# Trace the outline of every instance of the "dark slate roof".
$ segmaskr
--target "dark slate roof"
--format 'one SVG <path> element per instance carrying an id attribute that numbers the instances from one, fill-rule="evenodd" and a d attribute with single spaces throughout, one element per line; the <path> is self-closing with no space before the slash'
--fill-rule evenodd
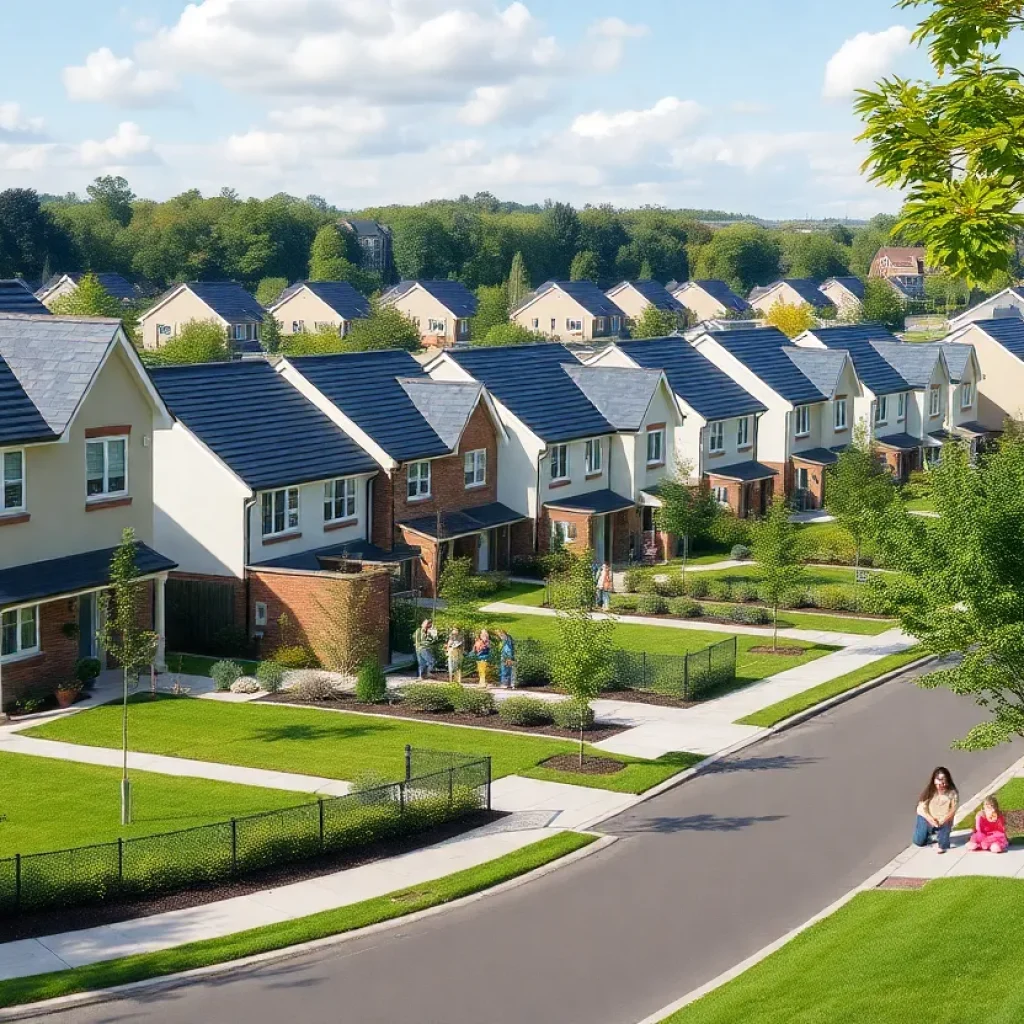
<path id="1" fill-rule="evenodd" d="M 982 330 L 1005 349 L 1020 360 L 1024 361 L 1024 319 L 1014 317 L 993 319 L 975 322 L 975 326 Z"/>
<path id="2" fill-rule="evenodd" d="M 153 380 L 171 412 L 253 490 L 258 490 L 375 471 L 378 465 L 365 451 L 264 360 L 160 368 L 152 371 Z"/>
<path id="3" fill-rule="evenodd" d="M 995 433 L 1001 433 L 1001 430 L 989 427 L 976 421 L 968 421 L 957 425 L 953 430 L 962 432 L 970 436 L 986 436 Z"/>
<path id="4" fill-rule="evenodd" d="M 891 394 L 908 390 L 911 385 L 873 343 L 878 342 L 900 344 L 894 335 L 884 327 L 868 324 L 853 325 L 811 329 L 810 334 L 829 349 L 843 350 L 849 353 L 859 378 L 870 390 L 879 395 Z"/>
<path id="5" fill-rule="evenodd" d="M 834 395 L 848 357 L 845 352 L 822 349 L 801 348 L 796 346 L 784 349 L 787 355 L 824 395 L 830 397 Z"/>
<path id="6" fill-rule="evenodd" d="M 420 556 L 420 548 L 402 544 L 396 544 L 391 551 L 387 551 L 362 538 L 313 550 L 302 551 L 253 564 L 256 568 L 281 568 L 312 572 L 329 570 L 334 559 L 344 558 L 372 563 L 389 564 L 407 561 Z"/>
<path id="7" fill-rule="evenodd" d="M 106 548 L 44 561 L 24 564 L 0 570 L 0 607 L 36 601 L 107 585 L 110 581 L 110 565 L 116 548 Z M 137 542 L 135 563 L 139 573 L 146 576 L 175 569 L 177 564 L 144 544 Z"/>
<path id="8" fill-rule="evenodd" d="M 959 383 L 964 378 L 970 358 L 974 346 L 967 344 L 957 344 L 938 342 L 934 343 L 942 352 L 946 360 L 952 383 Z"/>
<path id="9" fill-rule="evenodd" d="M 750 309 L 750 304 L 743 298 L 735 293 L 724 281 L 715 279 L 702 279 L 687 282 L 700 288 L 721 304 L 727 311 L 732 310 L 738 312 L 743 312 Z"/>
<path id="10" fill-rule="evenodd" d="M 499 502 L 492 503 L 454 512 L 442 513 L 441 530 L 441 538 L 450 538 L 468 535 L 524 520 L 528 517 Z M 437 539 L 438 529 L 437 516 L 431 515 L 399 523 L 405 528 L 430 538 Z"/>
<path id="11" fill-rule="evenodd" d="M 563 345 L 551 343 L 449 350 L 448 356 L 479 382 L 545 443 L 559 443 L 585 437 L 614 433 L 614 428 L 562 368 L 578 364 L 571 352 Z"/>
<path id="12" fill-rule="evenodd" d="M 187 282 L 186 287 L 229 323 L 239 323 L 262 322 L 264 314 L 263 306 L 237 282 L 229 281 L 204 281 L 200 282 Z"/>
<path id="13" fill-rule="evenodd" d="M 0 402 L 0 442 L 56 439 L 63 433 L 88 390 L 120 327 L 120 320 L 101 318 L 57 317 L 45 315 L 0 314 L 0 360 L 4 368 L 0 373 L 0 392 L 8 401 Z"/>
<path id="14" fill-rule="evenodd" d="M 908 343 L 895 340 L 888 342 L 873 341 L 872 346 L 897 372 L 912 388 L 925 388 L 930 384 L 936 364 L 942 357 L 940 347 L 933 345 Z"/>
<path id="15" fill-rule="evenodd" d="M 399 383 L 421 415 L 451 451 L 455 450 L 468 421 L 480 399 L 484 388 L 478 383 L 435 380 L 425 375 L 417 378 L 400 378 Z"/>
<path id="16" fill-rule="evenodd" d="M 790 345 L 789 338 L 776 328 L 763 327 L 754 329 L 711 332 L 706 334 L 731 354 L 783 398 L 796 405 L 819 402 L 828 397 L 800 368 L 786 350 Z"/>
<path id="17" fill-rule="evenodd" d="M 306 288 L 318 297 L 340 317 L 347 320 L 367 317 L 371 314 L 369 300 L 349 283 L 342 281 L 307 281 L 294 283 L 280 295 L 269 308 L 273 310 L 303 289 Z"/>
<path id="18" fill-rule="evenodd" d="M 787 285 L 795 291 L 803 301 L 815 308 L 820 309 L 832 305 L 831 301 L 820 290 L 819 283 L 811 279 L 784 279 L 770 286 L 768 290 L 782 284 Z"/>
<path id="19" fill-rule="evenodd" d="M 48 315 L 49 311 L 35 296 L 27 284 L 20 279 L 0 280 L 0 313 L 14 313 L 44 315 Z"/>
<path id="20" fill-rule="evenodd" d="M 603 489 L 570 497 L 560 500 L 553 500 L 546 503 L 545 507 L 549 509 L 595 515 L 607 514 L 633 507 L 637 504 L 633 499 L 619 494 L 609 489 Z"/>
<path id="21" fill-rule="evenodd" d="M 827 448 L 813 448 L 802 451 L 793 453 L 793 458 L 799 460 L 814 464 L 825 466 L 835 464 L 838 460 L 838 456 L 837 452 Z"/>
<path id="22" fill-rule="evenodd" d="M 601 366 L 565 365 L 565 371 L 616 430 L 637 431 L 642 427 L 643 419 L 660 383 L 662 374 L 660 369 L 636 369 Z"/>
<path id="23" fill-rule="evenodd" d="M 113 297 L 123 302 L 133 301 L 137 296 L 136 290 L 132 284 L 120 274 L 112 272 L 104 272 L 100 273 L 92 272 L 106 292 Z M 56 279 L 49 283 L 53 284 L 58 283 L 61 277 L 66 276 L 77 285 L 89 272 L 73 272 L 66 275 L 58 275 Z"/>
<path id="24" fill-rule="evenodd" d="M 771 478 L 777 475 L 777 471 L 765 465 L 755 461 L 749 461 L 722 467 L 710 467 L 706 469 L 707 475 L 732 480 L 744 482 L 751 482 Z"/>
<path id="25" fill-rule="evenodd" d="M 419 363 L 408 351 L 385 350 L 322 356 L 296 357 L 289 360 L 300 373 L 397 462 L 438 457 L 450 454 L 452 449 L 420 411 L 403 382 L 429 379 Z"/>
<path id="26" fill-rule="evenodd" d="M 905 451 L 909 451 L 921 447 L 922 443 L 921 439 L 904 432 L 894 434 L 875 438 L 875 443 L 883 446 Z"/>
<path id="27" fill-rule="evenodd" d="M 682 338 L 670 337 L 619 342 L 620 349 L 638 364 L 647 368 L 663 370 L 674 393 L 707 421 L 765 412 L 767 407 L 733 380 L 706 357 Z"/>
<path id="28" fill-rule="evenodd" d="M 855 296 L 858 300 L 863 300 L 865 292 L 864 283 L 861 279 L 854 276 L 847 276 L 845 277 L 834 277 L 827 280 L 822 286 L 823 288 L 830 283 L 834 282 L 839 284 Z"/>
<path id="29" fill-rule="evenodd" d="M 387 291 L 380 299 L 384 302 L 391 302 L 405 295 L 417 285 L 421 287 L 436 299 L 457 318 L 463 319 L 473 317 L 477 310 L 477 298 L 465 285 L 458 281 L 450 280 L 408 280 L 399 283 Z"/>
<path id="30" fill-rule="evenodd" d="M 354 230 L 357 235 L 370 236 L 376 235 L 379 231 L 387 229 L 375 221 L 362 218 L 350 218 L 345 222 Z"/>
<path id="31" fill-rule="evenodd" d="M 613 292 L 624 286 L 633 288 L 654 307 L 660 310 L 668 312 L 682 312 L 685 308 L 666 288 L 656 281 L 652 280 L 638 280 L 636 281 L 625 281 L 615 288 L 609 290 L 608 294 L 614 303 Z"/>
<path id="32" fill-rule="evenodd" d="M 559 289 L 578 303 L 591 315 L 601 317 L 617 316 L 625 318 L 625 313 L 592 281 L 547 281 L 527 297 L 523 301 L 512 313 L 524 308 L 531 302 L 555 288 Z"/>

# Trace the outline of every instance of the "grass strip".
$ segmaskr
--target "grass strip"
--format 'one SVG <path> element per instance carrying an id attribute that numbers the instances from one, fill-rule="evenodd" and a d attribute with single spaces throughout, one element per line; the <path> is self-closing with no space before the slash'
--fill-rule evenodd
<path id="1" fill-rule="evenodd" d="M 378 924 L 463 898 L 517 877 L 585 847 L 597 838 L 592 835 L 568 832 L 558 834 L 491 861 L 442 878 L 337 909 L 231 935 L 62 971 L 0 982 L 0 1006 L 7 1007 L 117 986 L 209 966 L 268 952 Z"/>
<path id="2" fill-rule="evenodd" d="M 640 794 L 705 759 L 706 755 L 683 752 L 672 752 L 652 761 L 609 753 L 599 749 L 591 748 L 587 751 L 588 756 L 598 756 L 622 762 L 627 766 L 620 771 L 609 775 L 590 775 L 552 769 L 540 766 L 521 773 L 526 777 L 540 780 L 630 794 Z"/>
<path id="3" fill-rule="evenodd" d="M 923 654 L 918 646 L 903 652 L 890 655 L 791 697 L 738 720 L 736 724 L 763 727 L 770 727 L 802 711 L 919 659 Z"/>

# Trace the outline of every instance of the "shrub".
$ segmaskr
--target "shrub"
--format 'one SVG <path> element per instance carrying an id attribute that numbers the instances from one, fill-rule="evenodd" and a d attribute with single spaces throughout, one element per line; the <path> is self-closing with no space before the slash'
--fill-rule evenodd
<path id="1" fill-rule="evenodd" d="M 543 645 L 539 642 L 528 637 L 518 641 L 516 648 L 516 680 L 518 686 L 545 685 L 550 679 L 550 673 L 548 659 Z"/>
<path id="2" fill-rule="evenodd" d="M 758 600 L 759 594 L 759 589 L 757 584 L 752 582 L 741 582 L 733 585 L 733 599 L 738 602 L 753 602 Z"/>
<path id="3" fill-rule="evenodd" d="M 75 676 L 83 685 L 87 689 L 91 687 L 102 670 L 102 666 L 99 658 L 88 657 L 79 659 L 75 666 L 74 672 Z"/>
<path id="4" fill-rule="evenodd" d="M 658 591 L 658 587 L 652 574 L 646 573 L 641 575 L 636 587 L 637 594 L 656 594 Z"/>
<path id="5" fill-rule="evenodd" d="M 766 608 L 758 606 L 735 605 L 729 609 L 728 616 L 732 621 L 749 625 L 762 625 L 769 624 L 773 621 L 772 613 Z"/>
<path id="6" fill-rule="evenodd" d="M 855 610 L 858 603 L 857 596 L 848 588 L 837 584 L 832 585 L 824 585 L 817 588 L 814 593 L 816 606 L 825 610 L 851 611 Z"/>
<path id="7" fill-rule="evenodd" d="M 730 510 L 724 510 L 716 516 L 710 530 L 710 536 L 722 546 L 731 548 L 737 545 L 743 545 L 748 546 L 750 542 L 750 527 L 747 521 L 738 517 Z"/>
<path id="8" fill-rule="evenodd" d="M 537 560 L 540 573 L 543 578 L 566 571 L 571 563 L 571 552 L 565 549 L 541 556 Z"/>
<path id="9" fill-rule="evenodd" d="M 229 691 L 233 683 L 243 675 L 242 669 L 237 662 L 230 660 L 221 660 L 213 664 L 210 670 L 210 675 L 218 691 Z"/>
<path id="10" fill-rule="evenodd" d="M 700 573 L 688 573 L 684 578 L 684 584 L 685 594 L 694 598 L 704 598 L 708 596 L 710 580 Z"/>
<path id="11" fill-rule="evenodd" d="M 623 589 L 625 593 L 630 594 L 638 592 L 640 584 L 646 576 L 641 570 L 634 568 L 630 568 L 623 573 Z"/>
<path id="12" fill-rule="evenodd" d="M 732 600 L 732 586 L 728 581 L 724 580 L 713 579 L 708 581 L 707 596 L 709 600 L 719 602 L 728 602 Z"/>
<path id="13" fill-rule="evenodd" d="M 386 675 L 375 657 L 363 662 L 359 669 L 355 686 L 355 695 L 358 702 L 368 704 L 381 703 L 387 695 Z"/>
<path id="14" fill-rule="evenodd" d="M 667 610 L 667 602 L 665 598 L 656 593 L 640 593 L 637 599 L 637 610 L 638 614 L 652 616 L 665 614 Z"/>
<path id="15" fill-rule="evenodd" d="M 696 618 L 703 615 L 703 609 L 699 602 L 688 597 L 679 597 L 671 599 L 668 603 L 668 608 L 671 615 L 686 618 Z"/>
<path id="16" fill-rule="evenodd" d="M 327 674 L 318 672 L 307 672 L 295 684 L 292 689 L 294 696 L 301 701 L 318 702 L 331 701 L 337 699 L 337 692 L 334 681 Z"/>
<path id="17" fill-rule="evenodd" d="M 856 548 L 853 539 L 845 529 L 835 524 L 830 524 L 820 527 L 816 527 L 813 533 L 804 537 L 801 545 L 803 558 L 807 561 L 828 564 L 852 564 L 855 558 Z"/>
<path id="18" fill-rule="evenodd" d="M 656 582 L 657 592 L 664 597 L 669 598 L 682 597 L 685 593 L 685 583 L 681 574 L 673 574 L 665 578 Z"/>
<path id="19" fill-rule="evenodd" d="M 250 644 L 248 634 L 244 628 L 232 625 L 223 627 L 216 632 L 211 639 L 212 649 L 215 653 L 236 657 L 245 657 L 249 652 Z"/>
<path id="20" fill-rule="evenodd" d="M 356 776 L 351 782 L 350 794 L 362 794 L 369 793 L 386 788 L 394 784 L 394 780 L 390 779 L 378 772 L 366 771 Z"/>
<path id="21" fill-rule="evenodd" d="M 268 693 L 276 693 L 280 691 L 283 685 L 285 672 L 284 667 L 274 661 L 264 661 L 259 663 L 256 670 L 256 678 L 262 688 Z"/>
<path id="22" fill-rule="evenodd" d="M 612 611 L 636 612 L 640 595 L 631 593 L 629 594 L 615 594 L 611 595 L 610 604 Z"/>
<path id="23" fill-rule="evenodd" d="M 285 669 L 298 669 L 315 667 L 316 659 L 308 648 L 302 645 L 286 645 L 278 648 L 272 656 L 272 660 Z"/>
<path id="24" fill-rule="evenodd" d="M 533 697 L 525 696 L 512 696 L 498 704 L 498 715 L 503 723 L 515 726 L 535 726 L 551 724 L 554 720 L 553 710 L 551 704 Z"/>
<path id="25" fill-rule="evenodd" d="M 797 609 L 807 607 L 813 607 L 813 599 L 809 590 L 798 588 L 786 592 L 782 594 L 779 600 L 779 607 L 782 609 Z"/>
<path id="26" fill-rule="evenodd" d="M 553 723 L 560 728 L 579 732 L 581 728 L 581 721 L 583 731 L 593 729 L 595 724 L 595 715 L 593 710 L 586 702 L 570 699 L 553 705 Z"/>
<path id="27" fill-rule="evenodd" d="M 735 544 L 732 548 L 730 554 L 730 558 L 734 560 L 748 560 L 751 556 L 751 550 L 746 544 Z"/>
<path id="28" fill-rule="evenodd" d="M 259 692 L 261 688 L 257 680 L 252 677 L 243 676 L 233 682 L 230 686 L 230 692 L 240 694 L 251 694 Z"/>
<path id="29" fill-rule="evenodd" d="M 484 717 L 496 713 L 496 703 L 492 694 L 485 690 L 477 690 L 457 685 L 452 687 L 451 694 L 454 710 L 459 713 Z"/>
<path id="30" fill-rule="evenodd" d="M 887 589 L 883 582 L 873 581 L 870 585 L 859 587 L 856 593 L 858 600 L 858 609 L 868 614 L 883 615 L 892 613 Z"/>
<path id="31" fill-rule="evenodd" d="M 417 711 L 437 713 L 449 712 L 455 709 L 453 687 L 447 684 L 443 685 L 424 683 L 406 685 L 400 692 L 403 703 Z"/>

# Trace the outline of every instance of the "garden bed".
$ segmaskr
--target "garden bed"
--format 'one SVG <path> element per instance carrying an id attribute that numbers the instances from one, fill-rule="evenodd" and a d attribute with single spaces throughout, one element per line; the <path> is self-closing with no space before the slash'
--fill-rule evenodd
<path id="1" fill-rule="evenodd" d="M 539 767 L 566 772 L 591 775 L 611 775 L 621 771 L 626 767 L 625 763 L 606 758 L 591 756 L 584 756 L 581 766 L 579 755 L 566 754 L 553 757 L 541 763 Z"/>
<path id="2" fill-rule="evenodd" d="M 789 657 L 800 652 L 801 648 L 783 647 L 782 646 L 775 648 L 766 645 L 758 647 L 750 648 L 751 653 L 779 656 L 785 656 Z"/>
<path id="3" fill-rule="evenodd" d="M 600 692 L 594 700 L 611 700 L 673 708 L 686 709 L 698 706 L 707 701 L 687 701 L 669 694 L 653 691 L 621 689 L 608 689 Z M 553 684 L 547 684 L 523 686 L 515 692 L 527 695 L 538 692 L 543 693 L 562 694 Z"/>

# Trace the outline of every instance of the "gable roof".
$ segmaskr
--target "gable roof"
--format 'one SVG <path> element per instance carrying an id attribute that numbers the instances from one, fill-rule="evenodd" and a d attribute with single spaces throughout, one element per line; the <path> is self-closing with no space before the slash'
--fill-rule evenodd
<path id="1" fill-rule="evenodd" d="M 618 342 L 619 348 L 638 364 L 644 367 L 663 370 L 673 392 L 707 421 L 765 412 L 768 408 L 715 365 L 708 357 L 681 338 L 670 337 Z"/>
<path id="2" fill-rule="evenodd" d="M 386 291 L 381 297 L 382 302 L 389 304 L 409 293 L 418 286 L 439 301 L 455 318 L 464 319 L 474 316 L 477 310 L 477 298 L 462 282 L 453 280 L 417 280 L 405 280 Z"/>
<path id="3" fill-rule="evenodd" d="M 872 346 L 900 375 L 908 384 L 915 388 L 925 388 L 930 384 L 937 362 L 943 358 L 942 350 L 937 345 L 907 343 L 894 340 L 890 342 L 873 341 Z"/>
<path id="4" fill-rule="evenodd" d="M 134 286 L 120 274 L 112 272 L 102 272 L 82 271 L 56 275 L 41 288 L 37 294 L 42 295 L 59 285 L 65 277 L 77 286 L 85 276 L 91 273 L 96 278 L 107 293 L 113 297 L 123 302 L 133 301 L 137 296 L 137 292 Z"/>
<path id="5" fill-rule="evenodd" d="M 865 293 L 864 283 L 860 278 L 853 276 L 846 276 L 844 277 L 832 277 L 825 281 L 821 286 L 822 291 L 830 284 L 834 283 L 839 285 L 853 295 L 859 300 L 863 300 Z"/>
<path id="6" fill-rule="evenodd" d="M 603 317 L 617 316 L 625 318 L 626 314 L 592 281 L 557 281 L 551 280 L 541 285 L 510 313 L 514 315 L 554 289 L 558 289 L 575 301 L 592 316 Z"/>
<path id="7" fill-rule="evenodd" d="M 466 425 L 478 403 L 483 390 L 481 385 L 475 382 L 460 382 L 435 380 L 424 374 L 416 378 L 400 378 L 398 382 L 420 414 L 452 452 L 456 449 Z"/>
<path id="8" fill-rule="evenodd" d="M 784 351 L 809 380 L 827 397 L 833 398 L 848 358 L 845 352 L 806 348 L 786 347 Z"/>
<path id="9" fill-rule="evenodd" d="M 49 315 L 50 311 L 39 301 L 25 282 L 20 279 L 0 280 L 0 313 L 13 313 L 43 315 Z"/>
<path id="10" fill-rule="evenodd" d="M 174 286 L 162 294 L 157 300 L 139 319 L 146 319 L 183 289 L 187 289 L 213 310 L 216 314 L 229 323 L 261 323 L 264 316 L 264 308 L 241 285 L 233 281 L 203 281 L 199 282 L 188 282 Z"/>
<path id="11" fill-rule="evenodd" d="M 47 315 L 0 314 L 0 443 L 56 440 L 64 433 L 104 360 L 121 327 L 119 319 L 57 317 Z"/>
<path id="12" fill-rule="evenodd" d="M 545 443 L 560 443 L 585 437 L 614 433 L 615 429 L 562 367 L 580 365 L 569 349 L 557 343 L 534 344 L 449 350 L 445 355 L 480 383 Z"/>
<path id="13" fill-rule="evenodd" d="M 305 281 L 296 283 L 288 287 L 267 310 L 273 312 L 285 302 L 304 289 L 308 290 L 319 298 L 340 317 L 347 320 L 367 317 L 371 314 L 369 300 L 348 282 L 340 281 Z"/>
<path id="14" fill-rule="evenodd" d="M 632 288 L 657 309 L 668 312 L 682 312 L 686 308 L 666 288 L 656 281 L 652 280 L 638 280 L 636 281 L 624 281 L 607 291 L 606 295 L 614 301 L 614 294 L 625 288 Z"/>
<path id="15" fill-rule="evenodd" d="M 253 491 L 376 471 L 378 465 L 361 447 L 263 359 L 160 368 L 152 371 L 154 382 L 174 416 L 204 443 Z"/>
<path id="16" fill-rule="evenodd" d="M 946 361 L 952 383 L 958 383 L 963 380 L 973 351 L 973 346 L 968 344 L 955 344 L 943 342 L 934 342 L 933 345 L 940 349 Z"/>
<path id="17" fill-rule="evenodd" d="M 901 372 L 896 362 L 886 356 L 877 345 L 902 344 L 892 333 L 882 326 L 869 324 L 858 324 L 821 328 L 813 328 L 808 333 L 829 349 L 843 350 L 849 353 L 858 377 L 875 395 L 885 395 L 905 391 L 915 386 Z M 934 354 L 931 358 L 934 364 Z"/>
<path id="18" fill-rule="evenodd" d="M 895 267 L 902 267 L 911 274 L 918 274 L 923 272 L 926 255 L 926 249 L 922 247 L 885 246 L 880 248 L 875 255 L 873 262 L 877 261 L 884 256 L 889 259 L 891 265 Z"/>
<path id="19" fill-rule="evenodd" d="M 982 306 L 996 301 L 1005 296 L 1011 305 L 1003 307 L 994 306 L 994 312 L 1001 308 L 1007 311 L 1005 315 L 1014 315 L 1018 317 L 1024 317 L 1024 309 L 1019 305 L 1014 303 L 1014 298 L 1019 303 L 1024 303 L 1024 287 L 1017 285 L 1013 285 L 985 298 L 956 316 L 949 318 L 949 326 L 951 330 L 970 322 L 974 322 L 973 313 Z M 994 317 L 986 317 L 990 319 Z"/>
<path id="20" fill-rule="evenodd" d="M 1024 319 L 1009 317 L 974 322 L 973 326 L 981 330 L 1019 360 L 1024 361 Z"/>
<path id="21" fill-rule="evenodd" d="M 618 431 L 639 431 L 642 425 L 644 417 L 662 380 L 662 371 L 658 369 L 639 369 L 599 366 L 563 365 L 564 370 L 605 418 Z"/>
<path id="22" fill-rule="evenodd" d="M 833 304 L 821 291 L 818 282 L 811 279 L 784 279 L 772 284 L 759 298 L 784 285 L 794 290 L 804 302 L 816 309 L 821 309 Z"/>
<path id="23" fill-rule="evenodd" d="M 677 289 L 674 294 L 678 296 L 680 292 L 692 287 L 700 288 L 724 307 L 727 311 L 744 312 L 750 309 L 749 302 L 734 292 L 724 281 L 716 279 L 701 279 L 686 282 Z"/>

